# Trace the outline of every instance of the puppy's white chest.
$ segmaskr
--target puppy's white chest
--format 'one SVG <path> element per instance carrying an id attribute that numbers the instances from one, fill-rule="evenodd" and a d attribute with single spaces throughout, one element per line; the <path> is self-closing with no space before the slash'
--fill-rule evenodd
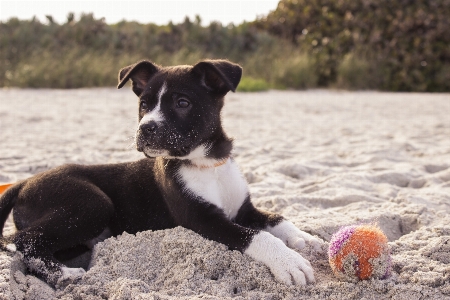
<path id="1" fill-rule="evenodd" d="M 234 218 L 242 204 L 248 195 L 248 190 L 247 183 L 236 164 L 230 158 L 226 163 L 218 167 L 206 168 L 201 168 L 189 166 L 182 166 L 179 170 L 179 175 L 184 187 L 185 191 L 201 198 L 200 200 L 213 204 L 222 209 L 229 219 Z"/>

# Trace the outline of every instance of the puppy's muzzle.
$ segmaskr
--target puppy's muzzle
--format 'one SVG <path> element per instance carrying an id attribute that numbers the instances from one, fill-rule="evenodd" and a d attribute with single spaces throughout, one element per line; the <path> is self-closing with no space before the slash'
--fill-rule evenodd
<path id="1" fill-rule="evenodd" d="M 146 123 L 141 125 L 139 129 L 141 132 L 145 137 L 149 137 L 153 136 L 158 128 L 158 124 L 156 122 L 152 121 L 148 123 Z"/>
<path id="2" fill-rule="evenodd" d="M 139 125 L 136 136 L 136 147 L 138 151 L 143 152 L 147 154 L 151 153 L 151 156 L 156 156 L 156 153 L 164 151 L 168 153 L 168 155 L 176 157 L 183 157 L 189 155 L 192 149 L 191 141 L 182 137 L 182 135 L 175 132 L 171 132 L 164 123 L 159 123 L 153 120 Z"/>
<path id="3" fill-rule="evenodd" d="M 153 149 L 155 145 L 151 146 L 150 145 L 155 143 L 155 141 L 159 125 L 154 121 L 150 121 L 150 122 L 142 124 L 139 126 L 137 131 L 136 138 L 136 142 L 137 150 L 139 151 L 143 151 L 146 146 L 149 146 Z"/>

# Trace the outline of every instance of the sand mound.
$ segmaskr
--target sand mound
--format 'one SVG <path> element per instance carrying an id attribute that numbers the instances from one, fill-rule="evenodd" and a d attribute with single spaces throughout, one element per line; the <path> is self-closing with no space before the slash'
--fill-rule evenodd
<path id="1" fill-rule="evenodd" d="M 387 280 L 374 280 L 358 283 L 337 282 L 332 276 L 327 261 L 325 250 L 315 254 L 308 248 L 302 254 L 310 259 L 316 271 L 317 284 L 304 287 L 289 287 L 276 282 L 268 269 L 263 265 L 236 251 L 228 251 L 224 245 L 205 239 L 189 230 L 178 227 L 174 229 L 154 232 L 148 231 L 136 235 L 124 234 L 116 238 L 111 238 L 98 245 L 93 252 L 90 269 L 79 283 L 67 286 L 64 290 L 53 291 L 44 283 L 26 273 L 18 257 L 12 259 L 13 287 L 12 294 L 20 299 L 46 299 L 50 298 L 69 299 L 155 299 L 189 299 L 193 297 L 213 299 L 279 299 L 308 297 L 329 298 L 382 298 L 417 299 L 424 296 L 443 300 L 450 291 L 448 283 L 450 254 L 448 229 L 420 230 L 414 234 L 416 245 L 410 246 L 401 240 L 390 244 L 394 260 L 394 275 Z"/>

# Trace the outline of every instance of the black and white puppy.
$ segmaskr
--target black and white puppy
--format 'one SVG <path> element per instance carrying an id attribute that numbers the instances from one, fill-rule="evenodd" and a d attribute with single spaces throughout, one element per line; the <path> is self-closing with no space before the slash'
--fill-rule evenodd
<path id="1" fill-rule="evenodd" d="M 147 158 L 134 162 L 96 166 L 67 165 L 41 173 L 19 183 L 7 190 L 0 200 L 0 230 L 12 208 L 17 231 L 13 236 L 2 238 L 3 248 L 20 252 L 27 267 L 50 284 L 57 286 L 80 278 L 86 272 L 80 268 L 67 268 L 57 258 L 63 253 L 84 245 L 90 246 L 110 235 L 118 235 L 124 232 L 133 233 L 146 230 L 157 230 L 182 226 L 192 230 L 206 238 L 225 244 L 231 249 L 238 250 L 267 265 L 278 280 L 287 284 L 304 284 L 314 281 L 313 271 L 309 262 L 291 248 L 301 249 L 307 242 L 318 248 L 323 241 L 298 229 L 279 215 L 260 211 L 251 204 L 247 183 L 231 155 L 232 141 L 225 133 L 221 125 L 221 111 L 226 93 L 236 90 L 242 74 L 242 67 L 225 60 L 204 60 L 193 66 L 160 67 L 148 61 L 142 61 L 122 69 L 119 74 L 119 89 L 128 81 L 132 80 L 132 89 L 139 98 L 139 123 L 136 134 L 136 146 Z"/>

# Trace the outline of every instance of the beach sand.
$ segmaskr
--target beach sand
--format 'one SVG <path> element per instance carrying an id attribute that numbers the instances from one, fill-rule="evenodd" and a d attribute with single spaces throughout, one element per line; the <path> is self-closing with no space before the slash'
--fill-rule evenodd
<path id="1" fill-rule="evenodd" d="M 182 227 L 161 231 L 147 231 L 132 235 L 125 233 L 96 245 L 89 260 L 89 254 L 67 264 L 72 266 L 83 265 L 90 268 L 80 282 L 55 290 L 27 272 L 18 254 L 0 252 L 0 299 L 322 299 L 450 299 L 450 95 L 313 90 L 309 91 L 272 91 L 260 93 L 240 93 L 227 95 L 223 116 L 224 125 L 230 136 L 234 137 L 234 156 L 249 183 L 253 203 L 260 209 L 280 213 L 301 229 L 329 241 L 332 234 L 342 226 L 369 222 L 378 224 L 388 237 L 392 256 L 392 276 L 385 280 L 372 280 L 360 282 L 341 282 L 334 276 L 328 263 L 326 248 L 316 252 L 307 247 L 299 253 L 310 260 L 315 270 L 316 283 L 305 286 L 287 286 L 275 281 L 267 267 L 236 251 L 230 251 L 223 245 L 206 239 Z M 143 157 L 133 146 L 133 137 L 137 120 L 137 99 L 129 89 L 102 88 L 71 90 L 31 90 L 8 89 L 0 90 L 0 183 L 13 182 L 65 163 L 91 164 L 130 161 Z M 4 230 L 4 236 L 15 229 L 9 219 Z"/>

